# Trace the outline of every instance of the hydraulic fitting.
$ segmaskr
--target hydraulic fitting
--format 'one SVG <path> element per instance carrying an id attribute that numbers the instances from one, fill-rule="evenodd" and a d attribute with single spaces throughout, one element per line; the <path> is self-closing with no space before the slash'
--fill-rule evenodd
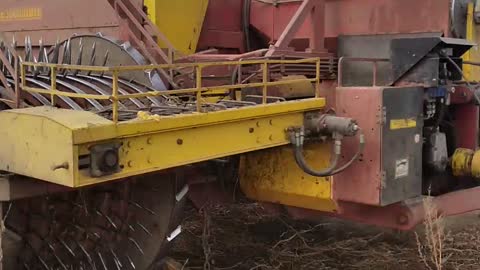
<path id="1" fill-rule="evenodd" d="M 341 117 L 325 114 L 320 114 L 316 113 L 312 114 L 306 115 L 304 125 L 308 135 L 325 134 L 332 134 L 336 133 L 345 136 L 355 136 L 359 128 L 355 120 L 351 118 Z"/>
<path id="2" fill-rule="evenodd" d="M 359 158 L 364 149 L 365 141 L 363 133 L 359 135 L 359 146 L 357 151 L 350 161 L 339 167 L 338 164 L 340 160 L 342 145 L 342 139 L 346 136 L 354 136 L 361 131 L 355 120 L 348 118 L 340 117 L 329 115 L 322 115 L 318 113 L 307 115 L 303 126 L 299 128 L 292 128 L 288 129 L 290 140 L 294 147 L 294 154 L 297 165 L 305 172 L 313 176 L 322 177 L 331 176 L 339 173 L 343 171 Z M 310 137 L 319 136 L 331 136 L 334 141 L 333 150 L 333 156 L 330 167 L 320 170 L 314 170 L 308 165 L 303 155 L 303 147 L 306 136 Z"/>

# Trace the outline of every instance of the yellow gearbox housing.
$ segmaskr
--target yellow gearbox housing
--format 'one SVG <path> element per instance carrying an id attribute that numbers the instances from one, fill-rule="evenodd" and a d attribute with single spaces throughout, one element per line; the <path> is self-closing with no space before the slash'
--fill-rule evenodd
<path id="1" fill-rule="evenodd" d="M 248 153 L 242 159 L 240 175 L 240 182 L 243 192 L 251 199 L 262 201 L 328 212 L 332 212 L 336 209 L 336 205 L 332 198 L 332 177 L 317 177 L 307 174 L 299 168 L 295 161 L 292 146 L 284 146 L 266 150 Z M 330 166 L 330 160 L 331 146 L 325 143 L 305 144 L 304 154 L 305 158 L 312 167 L 319 168 L 325 168 Z"/>

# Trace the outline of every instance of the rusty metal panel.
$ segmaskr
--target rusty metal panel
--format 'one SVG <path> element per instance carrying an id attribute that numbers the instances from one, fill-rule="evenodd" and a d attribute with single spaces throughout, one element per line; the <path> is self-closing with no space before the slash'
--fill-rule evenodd
<path id="1" fill-rule="evenodd" d="M 379 205 L 382 176 L 381 167 L 381 135 L 383 111 L 382 100 L 382 88 L 358 87 L 356 88 L 338 88 L 336 98 L 336 111 L 339 116 L 351 117 L 357 120 L 363 131 L 365 136 L 366 145 L 361 160 L 352 164 L 350 168 L 335 176 L 333 180 L 333 196 L 334 200 L 347 201 L 373 205 Z M 358 140 L 354 138 L 345 138 L 342 149 L 342 164 L 347 161 L 354 155 L 358 145 Z"/>
<path id="2" fill-rule="evenodd" d="M 340 35 L 361 35 L 384 34 L 441 32 L 446 36 L 450 36 L 450 0 L 364 0 L 360 1 L 354 0 L 329 0 L 326 4 L 326 20 L 324 25 L 326 37 L 336 37 Z M 279 5 L 275 7 L 269 4 L 253 1 L 251 11 L 251 25 L 272 40 L 277 40 L 298 8 L 300 3 L 293 2 Z M 311 27 L 307 20 L 297 34 L 296 39 L 302 39 L 308 38 L 311 32 Z M 321 27 L 322 22 L 318 22 L 315 27 Z"/>
<path id="3" fill-rule="evenodd" d="M 421 195 L 422 189 L 422 166 L 423 88 L 367 88 L 341 88 L 337 90 L 337 112 L 342 116 L 352 117 L 357 120 L 365 135 L 366 146 L 363 154 L 359 160 L 342 173 L 334 177 L 333 195 L 336 200 L 353 202 L 372 205 L 388 205 Z M 350 159 L 359 146 L 354 138 L 348 138 L 344 144 L 343 156 L 344 162 Z"/>
<path id="4" fill-rule="evenodd" d="M 348 35 L 407 33 L 436 32 L 441 32 L 450 37 L 450 14 L 451 0 L 364 0 L 360 1 L 350 0 L 342 0 L 340 1 L 327 1 L 326 24 L 326 28 L 327 36 Z"/>
<path id="5" fill-rule="evenodd" d="M 243 0 L 210 0 L 199 42 L 199 49 L 206 49 L 211 47 L 236 49 L 242 53 L 244 50 L 244 33 L 242 27 L 242 16 Z"/>
<path id="6" fill-rule="evenodd" d="M 42 36 L 45 44 L 50 45 L 54 43 L 57 39 L 61 39 L 70 36 L 75 33 L 82 34 L 102 32 L 114 35 L 119 24 L 116 14 L 114 10 L 107 1 L 89 0 L 71 0 L 67 1 L 57 0 L 25 0 L 21 1 L 13 0 L 2 0 L 0 3 L 0 32 L 6 32 L 7 39 L 14 34 L 19 44 L 23 45 L 23 36 L 28 35 L 32 36 L 32 41 L 38 40 Z"/>

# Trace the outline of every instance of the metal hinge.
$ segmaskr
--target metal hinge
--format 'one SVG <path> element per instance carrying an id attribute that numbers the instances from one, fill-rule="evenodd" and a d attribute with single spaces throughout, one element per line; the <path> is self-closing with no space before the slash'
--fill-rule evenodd
<path id="1" fill-rule="evenodd" d="M 382 190 L 387 188 L 387 180 L 386 171 L 382 171 L 381 174 L 380 178 L 381 182 L 381 188 Z"/>
<path id="2" fill-rule="evenodd" d="M 384 107 L 382 109 L 381 121 L 381 125 L 385 125 L 387 121 L 387 109 L 388 108 Z"/>

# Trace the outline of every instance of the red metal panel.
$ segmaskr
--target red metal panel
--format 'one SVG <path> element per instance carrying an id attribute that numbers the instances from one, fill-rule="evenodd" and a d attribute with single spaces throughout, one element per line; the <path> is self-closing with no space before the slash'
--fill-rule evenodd
<path id="1" fill-rule="evenodd" d="M 384 207 L 380 207 L 344 202 L 338 202 L 338 209 L 336 213 L 325 213 L 306 209 L 291 207 L 287 207 L 288 213 L 293 217 L 299 219 L 306 219 L 316 221 L 320 220 L 325 216 L 330 216 L 350 220 L 361 223 L 402 230 L 412 230 L 425 219 L 426 210 L 424 201 L 420 198 L 417 200 L 395 204 Z M 475 187 L 445 194 L 431 199 L 431 205 L 438 213 L 445 217 L 460 215 L 480 210 L 480 200 L 478 200 L 480 193 L 480 187 Z"/>
<path id="2" fill-rule="evenodd" d="M 406 33 L 433 32 L 441 32 L 449 37 L 450 19 L 450 0 L 368 0 L 329 0 L 326 4 L 326 23 L 317 22 L 316 27 L 325 27 L 326 37 L 336 37 L 340 35 L 352 35 Z M 251 25 L 274 41 L 278 39 L 299 6 L 299 3 L 287 3 L 274 7 L 270 4 L 252 1 L 251 18 Z M 311 25 L 305 22 L 295 38 L 308 38 L 311 31 Z"/>
<path id="3" fill-rule="evenodd" d="M 382 89 L 373 87 L 355 88 L 351 88 L 338 88 L 336 98 L 336 111 L 339 116 L 350 117 L 357 120 L 364 133 L 366 144 L 361 161 L 355 162 L 347 169 L 344 172 L 334 176 L 333 185 L 333 199 L 340 200 L 372 205 L 380 205 L 380 196 L 382 176 L 381 169 L 381 132 L 382 128 L 381 124 L 382 114 Z M 343 158 L 342 163 L 347 162 L 354 155 L 358 148 L 358 138 L 345 138 L 342 149 Z"/>
<path id="4" fill-rule="evenodd" d="M 223 48 L 232 48 L 243 52 L 244 44 L 242 25 L 242 14 L 243 0 L 210 0 L 199 42 L 199 49 L 205 49 L 210 47 Z"/>
<path id="5" fill-rule="evenodd" d="M 326 26 L 327 36 L 337 36 L 343 34 L 350 35 L 373 34 L 400 33 L 437 32 L 442 32 L 449 36 L 450 18 L 450 0 L 364 0 L 360 1 L 356 0 L 340 0 L 342 1 L 330 0 L 327 5 L 327 13 Z"/>
<path id="6" fill-rule="evenodd" d="M 54 43 L 57 38 L 61 38 L 65 36 L 70 36 L 74 33 L 83 34 L 88 33 L 92 34 L 101 31 L 115 33 L 119 23 L 116 15 L 113 9 L 107 1 L 89 0 L 71 0 L 67 1 L 49 0 L 24 0 L 20 1 L 16 0 L 0 0 L 0 32 L 16 32 L 16 37 L 19 44 L 23 44 L 23 36 L 27 34 L 33 36 L 32 41 L 42 36 L 45 44 L 50 45 Z M 53 30 L 60 30 L 60 32 L 53 32 Z"/>
<path id="7" fill-rule="evenodd" d="M 464 148 L 472 149 L 474 150 L 478 148 L 478 144 L 479 116 L 479 108 L 474 104 L 465 104 L 457 107 L 455 111 L 455 122 L 457 142 L 457 147 Z"/>
<path id="8" fill-rule="evenodd" d="M 209 0 L 209 5 L 208 7 L 204 24 L 208 30 L 235 31 L 242 31 L 242 12 L 243 0 Z"/>

